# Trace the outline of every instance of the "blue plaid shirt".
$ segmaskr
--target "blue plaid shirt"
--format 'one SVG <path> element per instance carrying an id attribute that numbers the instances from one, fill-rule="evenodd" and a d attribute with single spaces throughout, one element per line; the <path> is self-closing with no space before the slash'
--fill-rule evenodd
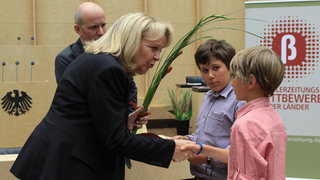
<path id="1" fill-rule="evenodd" d="M 230 145 L 230 129 L 235 121 L 235 112 L 247 103 L 244 101 L 237 101 L 232 87 L 229 83 L 224 90 L 219 94 L 215 94 L 215 92 L 211 90 L 206 93 L 203 99 L 197 118 L 197 128 L 196 132 L 188 136 L 191 140 L 195 142 L 213 146 L 218 148 L 229 149 Z M 220 180 L 227 179 L 227 169 L 228 165 L 213 159 L 214 163 L 209 165 L 205 164 L 197 165 L 190 164 L 191 174 L 202 178 Z"/>

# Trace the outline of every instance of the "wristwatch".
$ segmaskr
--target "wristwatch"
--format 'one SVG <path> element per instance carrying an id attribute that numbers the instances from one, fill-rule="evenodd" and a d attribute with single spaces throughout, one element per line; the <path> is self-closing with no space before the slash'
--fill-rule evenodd
<path id="1" fill-rule="evenodd" d="M 211 159 L 208 155 L 207 157 L 207 165 L 210 165 L 211 163 Z"/>

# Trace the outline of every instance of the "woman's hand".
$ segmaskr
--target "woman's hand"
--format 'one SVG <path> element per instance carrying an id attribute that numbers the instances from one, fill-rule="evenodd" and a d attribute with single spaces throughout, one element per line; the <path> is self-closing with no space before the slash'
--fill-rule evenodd
<path id="1" fill-rule="evenodd" d="M 167 139 L 174 140 L 190 140 L 190 138 L 186 136 L 177 135 L 177 136 L 170 137 Z"/>
<path id="2" fill-rule="evenodd" d="M 127 127 L 128 130 L 131 131 L 132 131 L 134 126 L 135 127 L 138 129 L 141 129 L 143 124 L 147 124 L 149 119 L 149 113 L 150 115 L 149 111 L 150 111 L 149 107 L 147 113 L 143 116 L 139 116 L 139 114 L 141 115 L 141 113 L 143 109 L 143 107 L 142 107 L 140 108 L 139 108 L 135 111 L 130 114 L 129 115 Z M 141 118 L 139 120 L 135 122 L 135 120 L 139 117 Z"/>
<path id="3" fill-rule="evenodd" d="M 183 147 L 189 143 L 190 143 L 190 141 L 184 140 L 174 140 L 176 145 L 172 160 L 174 161 L 172 162 L 180 162 L 186 159 L 189 159 L 193 157 L 194 155 L 194 153 L 190 150 L 185 150 L 187 149 L 182 150 L 182 146 Z"/>

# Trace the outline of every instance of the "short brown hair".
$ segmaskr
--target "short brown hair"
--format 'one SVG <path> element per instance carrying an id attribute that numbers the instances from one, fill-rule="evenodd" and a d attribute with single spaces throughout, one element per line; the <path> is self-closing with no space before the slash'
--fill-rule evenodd
<path id="1" fill-rule="evenodd" d="M 207 64 L 209 63 L 211 58 L 214 57 L 222 61 L 227 67 L 229 70 L 229 65 L 231 61 L 235 54 L 235 49 L 229 44 L 224 40 L 223 40 L 210 39 L 205 42 L 199 46 L 194 56 L 195 57 L 195 61 L 197 65 L 198 69 L 200 69 L 199 64 Z"/>

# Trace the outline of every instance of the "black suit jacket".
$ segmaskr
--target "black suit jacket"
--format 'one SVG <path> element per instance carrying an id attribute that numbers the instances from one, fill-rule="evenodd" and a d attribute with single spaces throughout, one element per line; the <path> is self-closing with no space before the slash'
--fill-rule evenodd
<path id="1" fill-rule="evenodd" d="M 67 68 L 73 61 L 75 59 L 81 54 L 84 52 L 83 44 L 82 44 L 80 37 L 75 43 L 71 44 L 62 51 L 56 56 L 55 63 L 55 73 L 57 84 L 58 84 L 64 72 Z M 130 86 L 129 96 L 130 101 L 133 101 L 135 105 L 136 103 L 137 105 L 137 88 L 133 78 L 129 78 Z M 130 113 L 134 111 L 135 111 L 135 107 L 130 103 L 129 104 L 129 111 Z"/>
<path id="2" fill-rule="evenodd" d="M 119 180 L 124 179 L 124 162 L 123 157 L 125 157 L 150 164 L 168 168 L 172 158 L 175 146 L 174 141 L 157 138 L 149 138 L 138 135 L 132 134 L 127 130 L 129 91 L 129 80 L 124 71 L 113 57 L 107 54 L 103 53 L 95 55 L 83 53 L 68 68 L 63 75 L 61 80 L 58 85 L 52 104 L 47 114 L 30 136 L 25 144 L 10 171 L 17 177 L 22 179 L 31 180 L 43 179 L 48 180 L 52 179 L 59 180 L 88 179 L 92 180 L 99 179 L 112 179 Z"/>
<path id="3" fill-rule="evenodd" d="M 63 74 L 66 69 L 72 62 L 75 59 L 81 54 L 84 52 L 83 44 L 82 43 L 80 39 L 80 37 L 75 43 L 71 44 L 62 51 L 56 56 L 55 63 L 55 74 L 57 83 L 59 83 L 60 80 Z"/>

